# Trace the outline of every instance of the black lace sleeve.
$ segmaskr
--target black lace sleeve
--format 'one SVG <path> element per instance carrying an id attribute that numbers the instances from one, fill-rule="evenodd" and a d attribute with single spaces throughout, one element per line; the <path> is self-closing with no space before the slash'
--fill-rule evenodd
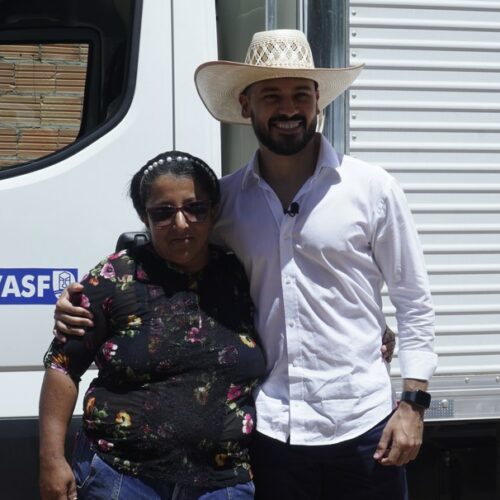
<path id="1" fill-rule="evenodd" d="M 113 299 L 116 288 L 116 274 L 114 270 L 115 262 L 106 257 L 85 276 L 81 282 L 84 287 L 83 292 L 74 298 L 74 302 L 92 312 L 94 325 L 81 337 L 68 335 L 65 343 L 54 339 L 44 357 L 44 367 L 58 370 L 68 375 L 78 384 L 82 376 L 92 363 L 99 349 L 108 336 L 108 325 L 107 312 Z"/>

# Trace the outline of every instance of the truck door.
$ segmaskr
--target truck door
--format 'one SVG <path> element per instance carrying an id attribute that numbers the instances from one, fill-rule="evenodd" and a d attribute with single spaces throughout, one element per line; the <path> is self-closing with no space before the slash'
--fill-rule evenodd
<path id="1" fill-rule="evenodd" d="M 133 173 L 150 158 L 162 151 L 175 148 L 188 151 L 203 158 L 220 172 L 220 142 L 218 125 L 212 122 L 196 93 L 193 77 L 195 67 L 203 61 L 217 58 L 217 42 L 215 28 L 215 3 L 202 0 L 70 0 L 46 2 L 35 0 L 0 1 L 0 315 L 1 319 L 0 384 L 0 462 L 9 466 L 2 468 L 1 498 L 36 498 L 36 420 L 40 385 L 43 374 L 42 357 L 51 339 L 53 305 L 62 288 L 82 276 L 103 257 L 113 252 L 118 235 L 122 232 L 143 229 L 126 194 Z M 25 481 L 28 467 L 34 480 Z M 12 495 L 3 488 L 12 484 Z M 90 372 L 83 384 L 93 377 Z"/>

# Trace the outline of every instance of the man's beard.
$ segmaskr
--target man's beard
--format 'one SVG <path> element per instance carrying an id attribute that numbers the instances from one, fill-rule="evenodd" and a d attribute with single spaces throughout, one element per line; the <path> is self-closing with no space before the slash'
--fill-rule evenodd
<path id="1" fill-rule="evenodd" d="M 303 150 L 313 137 L 315 133 L 317 124 L 317 117 L 315 116 L 308 128 L 305 128 L 306 124 L 306 120 L 303 116 L 285 117 L 278 116 L 270 119 L 268 123 L 268 129 L 265 129 L 258 124 L 252 114 L 252 124 L 254 132 L 259 142 L 273 153 L 286 156 L 293 155 Z M 302 121 L 302 126 L 305 130 L 302 136 L 284 134 L 277 140 L 273 139 L 270 132 L 273 122 L 278 121 L 298 121 Z"/>

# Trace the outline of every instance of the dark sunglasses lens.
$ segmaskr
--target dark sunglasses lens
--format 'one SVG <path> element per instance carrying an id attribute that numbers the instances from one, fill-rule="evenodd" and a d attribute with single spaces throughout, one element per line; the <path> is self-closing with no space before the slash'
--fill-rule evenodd
<path id="1" fill-rule="evenodd" d="M 153 222 L 169 222 L 174 216 L 176 212 L 175 207 L 160 207 L 148 209 L 148 214 Z"/>
<path id="2" fill-rule="evenodd" d="M 186 219 L 190 222 L 204 222 L 207 218 L 210 211 L 210 202 L 192 202 L 194 203 L 189 203 L 179 208 L 172 206 L 165 206 L 146 209 L 151 221 L 161 227 L 171 225 L 177 212 L 181 209 Z"/>
<path id="3" fill-rule="evenodd" d="M 203 222 L 207 217 L 209 213 L 210 209 L 210 203 L 206 202 L 196 202 L 187 204 L 182 207 L 182 211 L 185 213 L 187 218 L 192 222 Z"/>

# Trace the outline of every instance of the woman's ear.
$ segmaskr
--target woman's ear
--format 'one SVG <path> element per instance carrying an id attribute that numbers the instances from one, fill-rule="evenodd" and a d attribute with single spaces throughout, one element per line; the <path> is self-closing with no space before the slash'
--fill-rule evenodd
<path id="1" fill-rule="evenodd" d="M 149 222 L 146 214 L 145 214 L 141 216 L 140 219 L 144 224 L 147 228 L 148 230 L 150 229 L 149 224 Z"/>

